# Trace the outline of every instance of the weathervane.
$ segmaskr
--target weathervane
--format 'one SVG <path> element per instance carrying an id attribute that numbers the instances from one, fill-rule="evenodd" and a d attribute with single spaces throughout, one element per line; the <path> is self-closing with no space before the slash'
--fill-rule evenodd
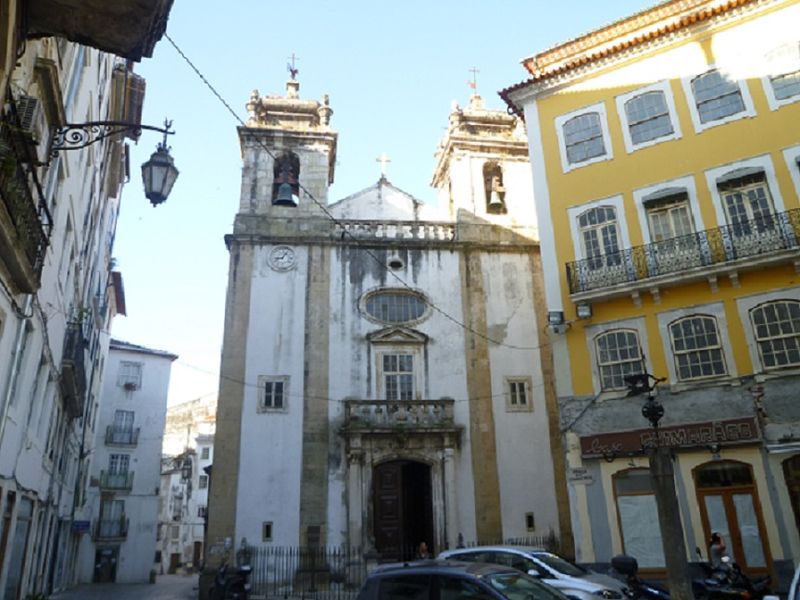
<path id="1" fill-rule="evenodd" d="M 468 71 L 472 73 L 472 80 L 467 82 L 468 86 L 477 93 L 477 75 L 480 71 L 474 66 Z"/>
<path id="2" fill-rule="evenodd" d="M 299 70 L 296 66 L 295 63 L 299 58 L 295 56 L 294 51 L 289 58 L 291 62 L 287 64 L 287 69 L 289 72 L 292 80 L 295 80 Z"/>

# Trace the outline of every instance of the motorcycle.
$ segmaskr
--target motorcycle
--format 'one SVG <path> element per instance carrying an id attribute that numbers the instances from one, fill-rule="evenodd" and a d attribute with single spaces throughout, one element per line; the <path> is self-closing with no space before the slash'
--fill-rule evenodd
<path id="1" fill-rule="evenodd" d="M 618 555 L 611 558 L 612 573 L 621 575 L 626 583 L 630 592 L 630 596 L 631 600 L 669 600 L 670 596 L 667 591 L 652 583 L 643 580 L 638 577 L 638 561 L 633 557 L 625 555 Z"/>
<path id="2" fill-rule="evenodd" d="M 243 565 L 239 566 L 233 570 L 229 570 L 227 563 L 223 563 L 218 569 L 211 587 L 209 591 L 209 600 L 248 600 L 251 587 L 249 578 L 252 568 L 248 565 Z"/>
<path id="3" fill-rule="evenodd" d="M 696 547 L 696 553 L 700 559 L 700 563 L 705 572 L 703 578 L 694 579 L 692 583 L 693 592 L 696 600 L 760 600 L 770 593 L 769 586 L 771 579 L 769 575 L 763 577 L 752 579 L 745 574 L 736 563 L 727 556 L 722 557 L 722 566 L 717 568 L 712 567 L 709 563 L 703 561 L 700 549 Z"/>

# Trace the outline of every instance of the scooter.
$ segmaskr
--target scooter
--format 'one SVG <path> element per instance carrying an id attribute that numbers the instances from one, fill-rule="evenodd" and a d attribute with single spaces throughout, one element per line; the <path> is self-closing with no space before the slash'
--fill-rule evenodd
<path id="1" fill-rule="evenodd" d="M 215 576 L 214 581 L 209 591 L 209 600 L 248 600 L 251 587 L 249 579 L 252 570 L 250 565 L 242 565 L 229 572 L 227 563 L 223 563 L 219 568 Z"/>
<path id="2" fill-rule="evenodd" d="M 630 596 L 632 600 L 669 600 L 670 596 L 667 591 L 650 582 L 646 582 L 638 577 L 638 561 L 633 557 L 625 555 L 618 555 L 611 558 L 611 564 L 613 572 L 623 576 L 626 583 L 630 591 Z"/>
<path id="3" fill-rule="evenodd" d="M 694 595 L 696 600 L 762 600 L 769 592 L 770 576 L 753 579 L 749 578 L 731 558 L 727 556 L 722 557 L 722 567 L 714 568 L 708 563 L 703 561 L 700 549 L 696 547 L 696 551 L 706 575 L 702 578 L 693 580 L 692 585 Z"/>

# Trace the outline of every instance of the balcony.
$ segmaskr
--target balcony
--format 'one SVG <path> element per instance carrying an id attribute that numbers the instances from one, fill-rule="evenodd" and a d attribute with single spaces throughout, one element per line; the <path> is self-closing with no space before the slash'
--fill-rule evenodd
<path id="1" fill-rule="evenodd" d="M 101 471 L 99 485 L 102 490 L 130 491 L 132 488 L 134 472 L 130 471 L 121 473 L 110 473 L 106 471 Z"/>
<path id="2" fill-rule="evenodd" d="M 395 401 L 379 400 L 346 400 L 345 405 L 345 420 L 343 433 L 400 433 L 458 432 L 462 429 L 454 423 L 454 399 L 440 399 L 438 400 L 399 400 Z"/>
<path id="3" fill-rule="evenodd" d="M 65 333 L 61 369 L 61 389 L 66 411 L 70 418 L 80 417 L 83 413 L 85 395 L 86 391 L 86 376 L 84 352 L 86 345 L 83 335 L 81 322 L 69 322 Z"/>
<path id="4" fill-rule="evenodd" d="M 788 211 L 649 244 L 634 247 L 614 253 L 602 255 L 567 263 L 566 272 L 571 298 L 574 302 L 606 299 L 629 294 L 636 294 L 643 290 L 657 294 L 658 288 L 679 285 L 698 280 L 707 280 L 715 286 L 717 276 L 729 276 L 735 280 L 739 271 L 753 270 L 779 264 L 794 263 L 796 269 L 800 269 L 800 208 Z"/>
<path id="5" fill-rule="evenodd" d="M 120 518 L 106 519 L 99 519 L 95 521 L 94 534 L 95 540 L 123 540 L 127 538 L 129 519 L 124 516 Z"/>
<path id="6" fill-rule="evenodd" d="M 123 446 L 137 446 L 140 428 L 125 429 L 121 429 L 111 425 L 106 428 L 105 441 L 106 445 Z"/>
<path id="7" fill-rule="evenodd" d="M 14 293 L 32 293 L 39 289 L 42 269 L 52 227 L 52 219 L 41 195 L 41 191 L 24 137 L 27 130 L 17 117 L 12 101 L 4 114 L 0 126 L 0 261 L 4 264 L 10 275 L 9 283 Z M 31 191 L 32 187 L 40 192 L 38 202 Z"/>

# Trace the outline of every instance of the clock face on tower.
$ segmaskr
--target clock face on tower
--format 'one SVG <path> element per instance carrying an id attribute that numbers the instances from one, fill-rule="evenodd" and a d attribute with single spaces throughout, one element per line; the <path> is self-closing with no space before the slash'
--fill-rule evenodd
<path id="1" fill-rule="evenodd" d="M 273 248 L 269 255 L 269 264 L 271 268 L 277 271 L 286 271 L 292 269 L 296 263 L 296 255 L 294 250 L 290 246 L 281 245 Z"/>

